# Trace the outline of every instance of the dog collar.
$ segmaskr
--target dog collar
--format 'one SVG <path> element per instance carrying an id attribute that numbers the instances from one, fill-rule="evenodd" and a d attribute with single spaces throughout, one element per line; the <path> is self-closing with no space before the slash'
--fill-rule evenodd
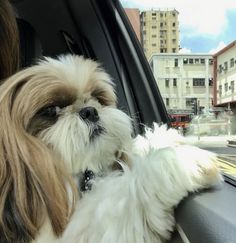
<path id="1" fill-rule="evenodd" d="M 86 169 L 82 176 L 80 180 L 80 191 L 82 192 L 86 192 L 91 190 L 92 188 L 92 181 L 95 177 L 95 175 L 93 171 Z"/>

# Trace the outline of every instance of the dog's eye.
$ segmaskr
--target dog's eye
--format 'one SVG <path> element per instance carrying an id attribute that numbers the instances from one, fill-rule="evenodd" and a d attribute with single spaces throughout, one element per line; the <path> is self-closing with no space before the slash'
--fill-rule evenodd
<path id="1" fill-rule="evenodd" d="M 42 108 L 38 113 L 38 115 L 50 118 L 54 118 L 58 117 L 59 114 L 61 110 L 62 109 L 58 106 L 50 106 L 48 107 Z"/>
<path id="2" fill-rule="evenodd" d="M 92 92 L 91 96 L 98 101 L 101 105 L 106 106 L 113 105 L 115 102 L 112 97 L 111 97 L 108 95 L 110 94 L 105 91 L 101 89 L 96 89 Z"/>

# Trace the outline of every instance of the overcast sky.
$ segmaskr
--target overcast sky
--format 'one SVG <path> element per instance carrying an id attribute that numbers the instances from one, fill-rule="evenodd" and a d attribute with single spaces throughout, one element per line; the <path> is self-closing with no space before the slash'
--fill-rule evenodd
<path id="1" fill-rule="evenodd" d="M 180 33 L 180 44 L 182 48 L 182 52 L 187 52 L 214 53 L 236 39 L 236 0 L 120 0 L 124 7 L 133 7 L 138 8 L 141 10 L 147 10 L 152 8 L 157 9 L 170 9 L 174 8 L 179 11 Z"/>

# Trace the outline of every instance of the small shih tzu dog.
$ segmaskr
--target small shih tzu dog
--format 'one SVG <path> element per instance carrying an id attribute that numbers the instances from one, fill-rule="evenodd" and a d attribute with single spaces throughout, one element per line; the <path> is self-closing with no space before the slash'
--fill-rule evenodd
<path id="1" fill-rule="evenodd" d="M 46 58 L 37 65 L 23 70 L 6 80 L 0 88 L 0 215 L 0 242 L 26 243 L 28 242 L 41 243 L 151 243 L 162 242 L 169 239 L 175 224 L 173 210 L 188 193 L 212 186 L 220 181 L 221 177 L 216 164 L 217 160 L 214 154 L 189 145 L 185 145 L 183 139 L 173 130 L 155 124 L 153 129 L 147 129 L 145 135 L 132 138 L 131 119 L 124 113 L 116 108 L 116 99 L 111 78 L 96 62 L 76 56 L 61 56 L 58 60 Z"/>

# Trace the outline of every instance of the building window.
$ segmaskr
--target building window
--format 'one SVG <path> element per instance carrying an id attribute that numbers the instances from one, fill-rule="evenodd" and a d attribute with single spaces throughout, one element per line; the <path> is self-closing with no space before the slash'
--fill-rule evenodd
<path id="1" fill-rule="evenodd" d="M 175 77 L 173 80 L 173 86 L 176 87 L 177 87 L 177 79 Z"/>
<path id="2" fill-rule="evenodd" d="M 228 62 L 226 62 L 228 61 L 224 62 L 224 70 L 225 72 L 228 68 Z"/>
<path id="3" fill-rule="evenodd" d="M 165 87 L 169 87 L 169 79 L 165 79 Z"/>
<path id="4" fill-rule="evenodd" d="M 154 34 L 153 36 L 152 34 L 152 38 L 156 38 L 158 36 Z"/>
<path id="5" fill-rule="evenodd" d="M 169 106 L 169 98 L 166 98 L 166 106 Z"/>
<path id="6" fill-rule="evenodd" d="M 231 81 L 231 86 L 230 84 L 231 90 L 232 94 L 234 91 L 234 81 Z"/>
<path id="7" fill-rule="evenodd" d="M 223 69 L 223 66 L 220 64 L 218 68 L 219 73 L 222 73 Z"/>
<path id="8" fill-rule="evenodd" d="M 166 37 L 165 36 L 167 32 L 168 31 L 162 30 L 160 30 L 160 35 L 161 39 L 162 37 Z"/>
<path id="9" fill-rule="evenodd" d="M 156 17 L 152 17 L 152 20 L 156 20 Z"/>
<path id="10" fill-rule="evenodd" d="M 160 25 L 160 27 L 163 27 L 163 22 L 161 22 Z"/>
<path id="11" fill-rule="evenodd" d="M 175 44 L 176 43 L 176 39 L 172 39 L 172 43 Z"/>
<path id="12" fill-rule="evenodd" d="M 172 12 L 172 16 L 175 17 L 176 16 L 175 12 Z"/>
<path id="13" fill-rule="evenodd" d="M 209 78 L 209 86 L 213 86 L 213 78 Z"/>
<path id="14" fill-rule="evenodd" d="M 172 30 L 172 34 L 176 35 L 174 34 L 176 34 L 176 30 Z"/>
<path id="15" fill-rule="evenodd" d="M 177 67 L 178 67 L 178 59 L 175 59 L 174 62 L 174 66 Z"/>
<path id="16" fill-rule="evenodd" d="M 183 59 L 183 64 L 188 64 L 188 59 L 186 58 Z"/>
<path id="17" fill-rule="evenodd" d="M 192 106 L 196 99 L 197 98 L 186 98 L 186 106 Z"/>
<path id="18" fill-rule="evenodd" d="M 222 94 L 222 85 L 219 85 L 219 96 L 223 95 Z"/>
<path id="19" fill-rule="evenodd" d="M 175 53 L 176 53 L 176 48 L 172 48 L 172 52 Z"/>
<path id="20" fill-rule="evenodd" d="M 154 43 L 153 42 L 152 47 L 156 47 L 156 43 Z"/>
<path id="21" fill-rule="evenodd" d="M 234 58 L 231 58 L 230 61 L 230 67 L 233 68 L 234 66 Z"/>
<path id="22" fill-rule="evenodd" d="M 225 83 L 224 86 L 225 92 L 229 91 L 228 90 L 228 83 Z"/>
<path id="23" fill-rule="evenodd" d="M 163 17 L 163 13 L 160 13 L 160 17 Z"/>
<path id="24" fill-rule="evenodd" d="M 172 22 L 172 26 L 175 27 L 176 25 L 175 21 L 173 24 Z"/>
<path id="25" fill-rule="evenodd" d="M 167 51 L 167 49 L 165 48 L 161 48 L 160 51 L 162 53 L 166 53 Z"/>
<path id="26" fill-rule="evenodd" d="M 193 59 L 191 57 L 189 60 L 189 64 L 193 64 Z"/>
<path id="27" fill-rule="evenodd" d="M 152 16 L 156 16 L 156 13 L 152 13 Z"/>
<path id="28" fill-rule="evenodd" d="M 199 59 L 195 59 L 195 64 L 199 64 Z"/>
<path id="29" fill-rule="evenodd" d="M 205 79 L 203 78 L 193 78 L 193 86 L 205 86 Z"/>
<path id="30" fill-rule="evenodd" d="M 205 64 L 205 59 L 200 59 L 200 63 L 203 64 Z"/>
<path id="31" fill-rule="evenodd" d="M 156 29 L 158 27 L 156 26 L 152 26 L 152 29 Z"/>
<path id="32" fill-rule="evenodd" d="M 213 59 L 209 59 L 209 65 L 212 65 L 213 63 Z"/>

